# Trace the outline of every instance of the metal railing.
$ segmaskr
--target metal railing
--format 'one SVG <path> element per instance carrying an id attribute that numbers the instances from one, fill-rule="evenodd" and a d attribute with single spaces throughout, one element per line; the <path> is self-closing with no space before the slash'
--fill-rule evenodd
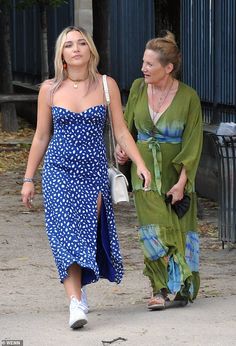
<path id="1" fill-rule="evenodd" d="M 219 238 L 222 242 L 222 247 L 224 248 L 224 242 L 236 243 L 236 136 L 219 135 L 213 134 L 208 134 L 213 140 L 217 158 L 218 170 L 218 201 L 219 203 L 218 220 Z"/>

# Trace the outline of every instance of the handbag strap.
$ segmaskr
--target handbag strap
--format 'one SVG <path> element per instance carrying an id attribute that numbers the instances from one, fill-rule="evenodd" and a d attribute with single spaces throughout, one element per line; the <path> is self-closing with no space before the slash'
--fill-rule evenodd
<path id="1" fill-rule="evenodd" d="M 111 159 L 114 155 L 115 161 L 115 165 L 118 170 L 118 161 L 115 152 L 116 143 L 115 142 L 114 131 L 112 122 L 112 118 L 110 104 L 110 98 L 106 75 L 103 75 L 102 77 L 104 92 L 107 106 L 109 118 L 110 128 L 110 133 L 111 141 L 110 141 L 112 145 L 110 145 L 110 157 Z M 113 154 L 112 151 L 112 146 L 113 148 Z"/>

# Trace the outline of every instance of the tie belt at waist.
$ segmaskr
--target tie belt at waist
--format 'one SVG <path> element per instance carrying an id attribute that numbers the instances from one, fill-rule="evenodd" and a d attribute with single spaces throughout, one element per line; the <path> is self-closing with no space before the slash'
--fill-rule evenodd
<path id="1" fill-rule="evenodd" d="M 181 137 L 176 137 L 166 136 L 159 134 L 148 134 L 140 132 L 138 132 L 137 139 L 141 141 L 148 141 L 151 137 L 160 143 L 168 143 L 175 144 L 183 142 Z"/>
<path id="2" fill-rule="evenodd" d="M 140 141 L 144 141 L 148 143 L 149 148 L 152 152 L 152 154 L 154 162 L 154 171 L 156 187 L 159 194 L 161 195 L 161 182 L 162 162 L 162 154 L 160 148 L 160 143 L 173 143 L 171 144 L 179 143 L 183 140 L 181 137 L 171 137 L 163 136 L 159 134 L 156 134 L 153 136 L 149 134 L 138 132 L 137 140 Z"/>

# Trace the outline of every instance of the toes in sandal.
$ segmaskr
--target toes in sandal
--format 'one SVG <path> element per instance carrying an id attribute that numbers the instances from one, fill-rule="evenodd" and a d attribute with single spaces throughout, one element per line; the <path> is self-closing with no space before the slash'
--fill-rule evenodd
<path id="1" fill-rule="evenodd" d="M 153 296 L 148 303 L 148 306 L 147 306 L 149 310 L 164 310 L 166 306 L 166 300 L 164 296 L 162 294 L 158 293 Z"/>

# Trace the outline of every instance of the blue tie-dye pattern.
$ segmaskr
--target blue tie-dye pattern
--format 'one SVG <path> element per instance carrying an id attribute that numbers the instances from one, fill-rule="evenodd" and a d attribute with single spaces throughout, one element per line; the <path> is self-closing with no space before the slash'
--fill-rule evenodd
<path id="1" fill-rule="evenodd" d="M 165 124 L 165 121 L 161 127 L 159 124 L 158 131 L 164 136 L 168 138 L 169 137 L 174 139 L 177 138 L 182 138 L 182 136 L 184 128 L 184 124 L 178 121 L 172 121 L 171 124 Z"/>
<path id="2" fill-rule="evenodd" d="M 184 128 L 184 124 L 182 122 L 176 121 L 172 121 L 171 124 L 164 122 L 161 125 L 158 121 L 158 126 L 154 130 L 150 132 L 150 130 L 143 131 L 139 131 L 138 136 L 138 140 L 143 141 L 148 140 L 150 136 L 151 137 L 157 140 L 158 142 L 163 143 L 171 143 L 173 144 L 182 142 L 182 137 Z"/>
<path id="3" fill-rule="evenodd" d="M 160 239 L 159 234 L 159 227 L 156 225 L 147 225 L 141 226 L 138 230 L 139 234 L 139 238 L 143 249 L 144 255 L 147 258 L 154 261 L 167 255 L 168 251 L 168 247 L 165 246 Z M 183 275 L 182 268 L 180 262 L 180 258 L 175 255 L 171 255 L 168 260 L 168 280 L 167 284 L 169 291 L 173 294 L 180 291 L 183 284 Z M 199 270 L 199 238 L 196 232 L 191 231 L 187 233 L 186 240 L 186 251 L 185 256 L 186 262 L 189 267 L 191 272 Z M 189 290 L 191 295 L 193 294 L 194 288 L 192 283 Z"/>
<path id="4" fill-rule="evenodd" d="M 182 142 L 182 138 L 181 137 L 173 136 L 175 137 L 171 136 L 163 135 L 158 133 L 158 134 L 143 133 L 139 132 L 137 138 L 138 140 L 143 141 L 147 141 L 151 139 L 152 138 L 156 140 L 160 143 L 170 143 L 175 144 L 173 143 L 178 143 Z"/>
<path id="5" fill-rule="evenodd" d="M 189 231 L 187 234 L 186 238 L 186 242 L 185 255 L 186 261 L 189 267 L 192 272 L 198 272 L 199 270 L 199 238 L 198 233 L 197 233 L 193 231 Z"/>
<path id="6" fill-rule="evenodd" d="M 157 233 L 159 231 L 156 225 L 148 225 L 144 226 L 141 226 L 138 230 L 139 234 L 139 238 L 142 245 L 145 257 L 146 257 L 152 260 L 156 260 L 166 255 L 168 249 L 160 240 Z"/>
<path id="7" fill-rule="evenodd" d="M 174 260 L 173 256 L 172 255 L 169 259 L 168 268 L 168 282 L 167 284 L 170 291 L 173 294 L 180 291 L 181 287 L 181 275 L 180 271 L 179 266 Z"/>

